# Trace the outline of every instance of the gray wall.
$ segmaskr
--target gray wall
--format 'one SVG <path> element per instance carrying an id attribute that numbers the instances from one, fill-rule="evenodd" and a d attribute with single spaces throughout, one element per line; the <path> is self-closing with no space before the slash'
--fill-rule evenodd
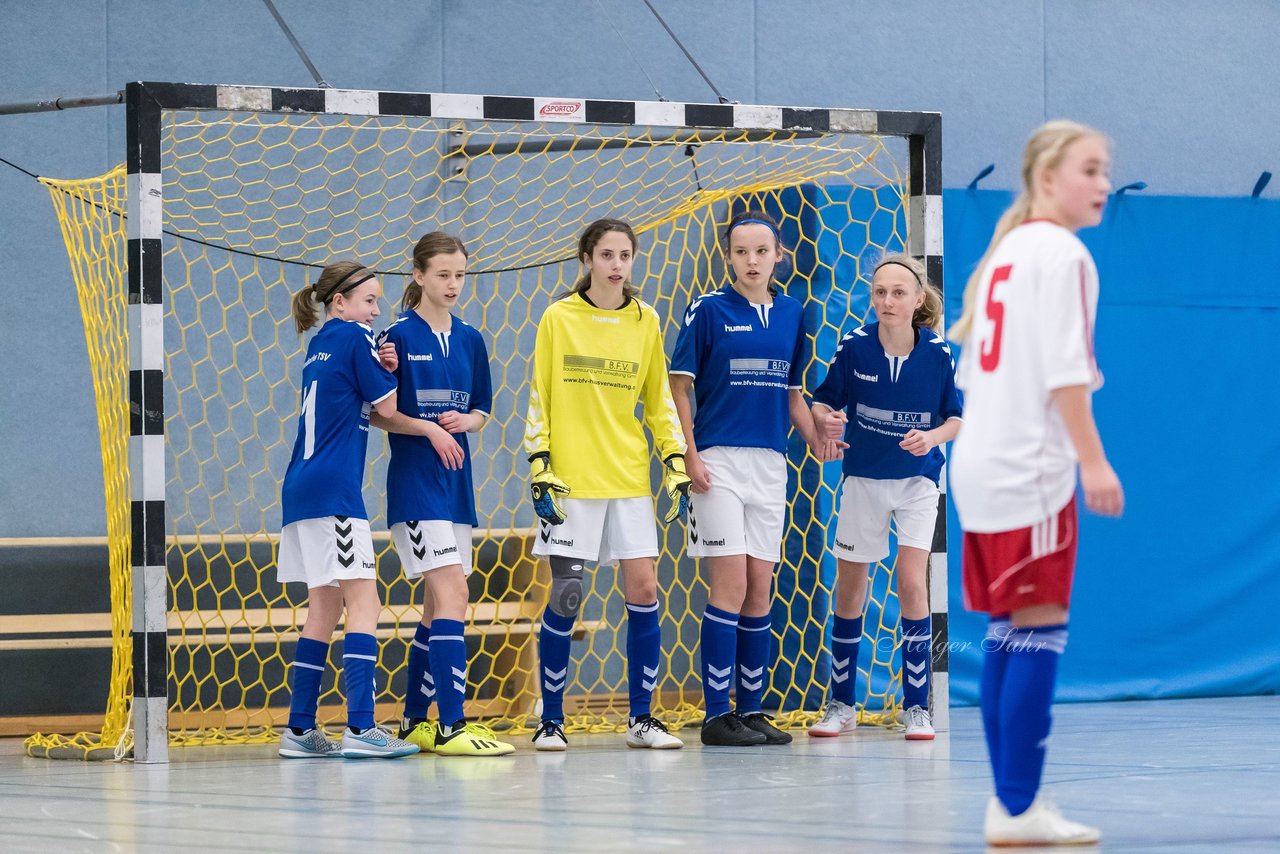
<path id="1" fill-rule="evenodd" d="M 998 166 L 983 186 L 1013 187 L 1021 143 L 1031 128 L 1048 117 L 1067 116 L 1098 125 L 1115 139 L 1116 181 L 1146 180 L 1151 194 L 1246 195 L 1261 169 L 1275 169 L 1280 116 L 1273 104 L 1280 80 L 1272 38 L 1280 28 L 1280 5 L 1264 0 L 1231 0 L 1210 4 L 1186 0 L 989 0 L 750 2 L 743 0 L 655 1 L 725 95 L 745 103 L 937 110 L 944 114 L 945 185 L 961 186 L 990 161 Z M 639 0 L 363 2 L 275 0 L 331 85 L 349 88 L 654 99 L 654 91 L 611 27 L 616 24 L 665 97 L 678 102 L 715 99 Z M 100 464 L 87 357 L 67 261 L 45 189 L 0 163 L 0 244 L 8 309 L 0 314 L 0 434 L 7 450 L 0 458 L 0 537 L 103 534 Z M 310 86 L 311 79 L 259 0 L 200 2 L 121 0 L 27 2 L 0 0 L 0 29 L 10 49 L 0 52 L 0 101 L 105 93 L 138 79 Z M 0 156 L 41 174 L 67 178 L 99 174 L 123 159 L 123 108 L 117 107 L 0 118 Z"/>

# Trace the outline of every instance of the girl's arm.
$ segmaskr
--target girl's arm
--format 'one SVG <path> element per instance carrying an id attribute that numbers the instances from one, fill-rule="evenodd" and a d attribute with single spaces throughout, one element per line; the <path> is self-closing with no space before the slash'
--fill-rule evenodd
<path id="1" fill-rule="evenodd" d="M 671 394 L 687 447 L 685 454 L 686 472 L 692 480 L 692 491 L 697 494 L 707 493 L 712 485 L 711 478 L 698 453 L 693 435 L 693 419 L 690 393 L 694 380 L 686 374 L 670 374 L 669 379 Z"/>
<path id="2" fill-rule="evenodd" d="M 464 413 L 454 410 L 450 410 L 440 414 L 438 421 L 439 425 L 450 433 L 474 433 L 480 431 L 487 419 L 487 414 L 483 412 L 474 410 Z"/>
<path id="3" fill-rule="evenodd" d="M 934 447 L 952 441 L 958 433 L 963 422 L 959 417 L 952 417 L 938 427 L 931 430 L 923 431 L 914 428 L 908 432 L 900 443 L 900 447 L 912 454 L 918 456 L 922 456 L 930 451 Z"/>
<path id="4" fill-rule="evenodd" d="M 789 409 L 791 422 L 819 461 L 826 462 L 839 459 L 849 445 L 840 438 L 844 426 L 840 424 L 840 432 L 830 438 L 817 424 L 816 411 L 820 408 L 825 413 L 831 412 L 830 408 L 820 405 L 815 405 L 812 412 L 806 404 L 802 391 L 798 389 L 791 389 L 789 393 Z"/>
<path id="5" fill-rule="evenodd" d="M 1061 417 L 1074 447 L 1079 461 L 1081 486 L 1085 494 L 1086 507 L 1093 512 L 1107 516 L 1121 516 L 1124 505 L 1124 496 L 1121 482 L 1107 460 L 1091 409 L 1091 391 L 1087 385 L 1074 385 L 1051 390 L 1051 398 Z"/>
<path id="6" fill-rule="evenodd" d="M 395 394 L 390 397 L 392 404 L 391 412 L 384 412 L 381 403 L 376 405 L 370 415 L 370 424 L 389 433 L 423 436 L 428 439 L 439 456 L 446 469 L 457 470 L 462 468 L 465 458 L 462 448 L 449 432 L 433 421 L 409 416 L 395 409 Z"/>

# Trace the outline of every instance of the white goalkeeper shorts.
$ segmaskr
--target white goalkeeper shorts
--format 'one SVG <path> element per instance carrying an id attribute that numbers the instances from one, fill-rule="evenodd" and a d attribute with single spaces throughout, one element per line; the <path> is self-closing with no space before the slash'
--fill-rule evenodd
<path id="1" fill-rule="evenodd" d="M 656 558 L 659 554 L 655 515 L 655 506 L 653 497 L 640 497 L 601 499 L 577 499 L 570 497 L 557 501 L 567 520 L 562 525 L 554 526 L 540 520 L 532 554 L 540 557 L 559 556 L 610 564 L 619 560 L 644 557 Z"/>
<path id="2" fill-rule="evenodd" d="M 286 525 L 281 533 L 277 564 L 277 580 L 282 583 L 304 581 L 309 588 L 339 586 L 339 580 L 376 579 L 376 563 L 368 519 L 329 516 L 320 518 L 300 520 Z"/>
<path id="3" fill-rule="evenodd" d="M 406 579 L 415 580 L 432 569 L 461 564 L 464 574 L 469 575 L 473 568 L 473 549 L 472 526 L 443 520 L 427 520 L 395 523 L 390 530 Z"/>
<path id="4" fill-rule="evenodd" d="M 779 562 L 785 525 L 787 474 L 786 456 L 772 449 L 716 446 L 699 453 L 711 479 L 711 490 L 701 494 L 691 493 L 687 524 L 688 554 L 693 557 L 706 557 L 744 554 L 764 561 Z"/>
<path id="5" fill-rule="evenodd" d="M 939 503 L 939 488 L 929 478 L 919 476 L 904 479 L 882 480 L 857 477 L 846 477 L 841 494 L 834 548 L 837 558 L 860 563 L 872 563 L 882 560 L 889 555 L 890 521 L 896 523 L 899 546 L 931 550 Z"/>

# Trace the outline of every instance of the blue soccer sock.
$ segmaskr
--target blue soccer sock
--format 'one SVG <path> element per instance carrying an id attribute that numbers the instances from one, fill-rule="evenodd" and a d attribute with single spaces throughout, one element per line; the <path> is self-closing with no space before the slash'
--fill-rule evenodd
<path id="1" fill-rule="evenodd" d="M 375 675 L 377 660 L 377 645 L 375 635 L 347 632 L 344 639 L 343 670 L 344 690 L 347 704 L 348 726 L 355 731 L 364 731 L 374 726 Z"/>
<path id="2" fill-rule="evenodd" d="M 931 618 L 927 616 L 920 620 L 901 619 L 903 638 L 902 656 L 903 664 L 903 708 L 908 709 L 915 706 L 929 709 L 929 692 L 931 637 Z"/>
<path id="3" fill-rule="evenodd" d="M 563 616 L 548 608 L 544 611 L 539 636 L 539 653 L 542 700 L 542 720 L 564 721 L 563 696 L 567 680 L 571 641 L 575 618 Z"/>
<path id="4" fill-rule="evenodd" d="M 701 625 L 700 647 L 704 693 L 705 714 L 707 720 L 730 712 L 729 688 L 733 680 L 739 615 L 722 610 L 708 604 L 705 609 Z"/>
<path id="5" fill-rule="evenodd" d="M 1002 690 L 1008 662 L 1007 636 L 1011 630 L 1009 615 L 991 616 L 982 646 L 984 651 L 983 664 L 980 680 L 980 701 L 982 720 L 993 776 L 1000 766 L 1001 745 L 1000 740 L 1000 707 Z"/>
<path id="6" fill-rule="evenodd" d="M 403 717 L 411 721 L 426 720 L 434 694 L 434 681 L 428 681 L 430 670 L 429 645 L 431 628 L 419 622 L 416 628 L 414 638 L 409 647 L 406 669 L 406 682 L 404 712 Z"/>
<path id="7" fill-rule="evenodd" d="M 651 714 L 652 695 L 658 680 L 659 664 L 661 652 L 661 636 L 659 622 L 658 605 L 656 601 L 651 604 L 626 603 L 628 630 L 626 645 L 630 712 L 632 719 Z"/>
<path id="8" fill-rule="evenodd" d="M 1029 629 L 1015 628 L 1008 638 L 1008 660 L 1000 697 L 1000 758 L 995 777 L 996 793 L 1010 815 L 1016 816 L 1026 811 L 1034 801 L 1040 785 L 1051 722 L 1051 711 L 1058 664 L 1067 640 L 1067 625 L 1063 624 Z"/>
<path id="9" fill-rule="evenodd" d="M 463 622 L 436 618 L 432 624 L 432 634 L 430 646 L 430 666 L 437 692 L 436 698 L 441 726 L 451 726 L 464 718 L 463 706 L 466 686 L 466 649 Z"/>
<path id="10" fill-rule="evenodd" d="M 771 644 L 771 616 L 766 614 L 762 616 L 741 616 L 738 621 L 737 640 L 737 665 L 736 710 L 739 715 L 749 715 L 760 711 Z"/>
<path id="11" fill-rule="evenodd" d="M 862 635 L 863 619 L 861 615 L 851 619 L 835 615 L 833 620 L 832 643 L 831 692 L 832 699 L 850 706 L 855 706 L 855 693 L 859 647 Z"/>
<path id="12" fill-rule="evenodd" d="M 289 727 L 304 731 L 315 728 L 317 707 L 322 682 L 327 663 L 329 643 L 303 637 L 298 640 L 291 669 L 293 680 L 290 701 Z"/>

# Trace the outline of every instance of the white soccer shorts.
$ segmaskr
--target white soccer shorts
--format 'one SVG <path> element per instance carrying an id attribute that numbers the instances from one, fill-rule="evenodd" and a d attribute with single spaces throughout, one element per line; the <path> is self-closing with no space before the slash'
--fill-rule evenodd
<path id="1" fill-rule="evenodd" d="M 786 456 L 772 449 L 716 446 L 699 453 L 713 481 L 710 491 L 702 494 L 691 493 L 687 528 L 688 554 L 693 557 L 704 557 L 745 554 L 758 559 L 777 563 L 780 559 L 785 522 L 787 473 Z"/>
<path id="2" fill-rule="evenodd" d="M 376 563 L 368 519 L 329 516 L 320 518 L 300 520 L 285 526 L 281 533 L 277 564 L 277 580 L 282 583 L 303 581 L 310 588 L 338 586 L 339 580 L 376 579 Z"/>
<path id="3" fill-rule="evenodd" d="M 899 545 L 930 551 L 937 519 L 939 488 L 929 478 L 919 476 L 905 479 L 883 480 L 847 476 L 842 489 L 835 540 L 834 552 L 838 558 L 859 563 L 873 563 L 884 559 L 889 553 L 890 520 L 896 522 Z"/>
<path id="4" fill-rule="evenodd" d="M 558 501 L 567 519 L 562 525 L 552 526 L 541 520 L 532 554 L 540 557 L 559 556 L 610 564 L 618 560 L 643 557 L 657 557 L 659 553 L 656 527 L 654 498 L 648 497 L 597 499 L 577 499 L 571 497 Z"/>
<path id="5" fill-rule="evenodd" d="M 432 569 L 460 564 L 466 576 L 473 571 L 473 549 L 472 526 L 443 520 L 398 522 L 391 526 L 392 539 L 406 578 L 413 581 Z"/>

